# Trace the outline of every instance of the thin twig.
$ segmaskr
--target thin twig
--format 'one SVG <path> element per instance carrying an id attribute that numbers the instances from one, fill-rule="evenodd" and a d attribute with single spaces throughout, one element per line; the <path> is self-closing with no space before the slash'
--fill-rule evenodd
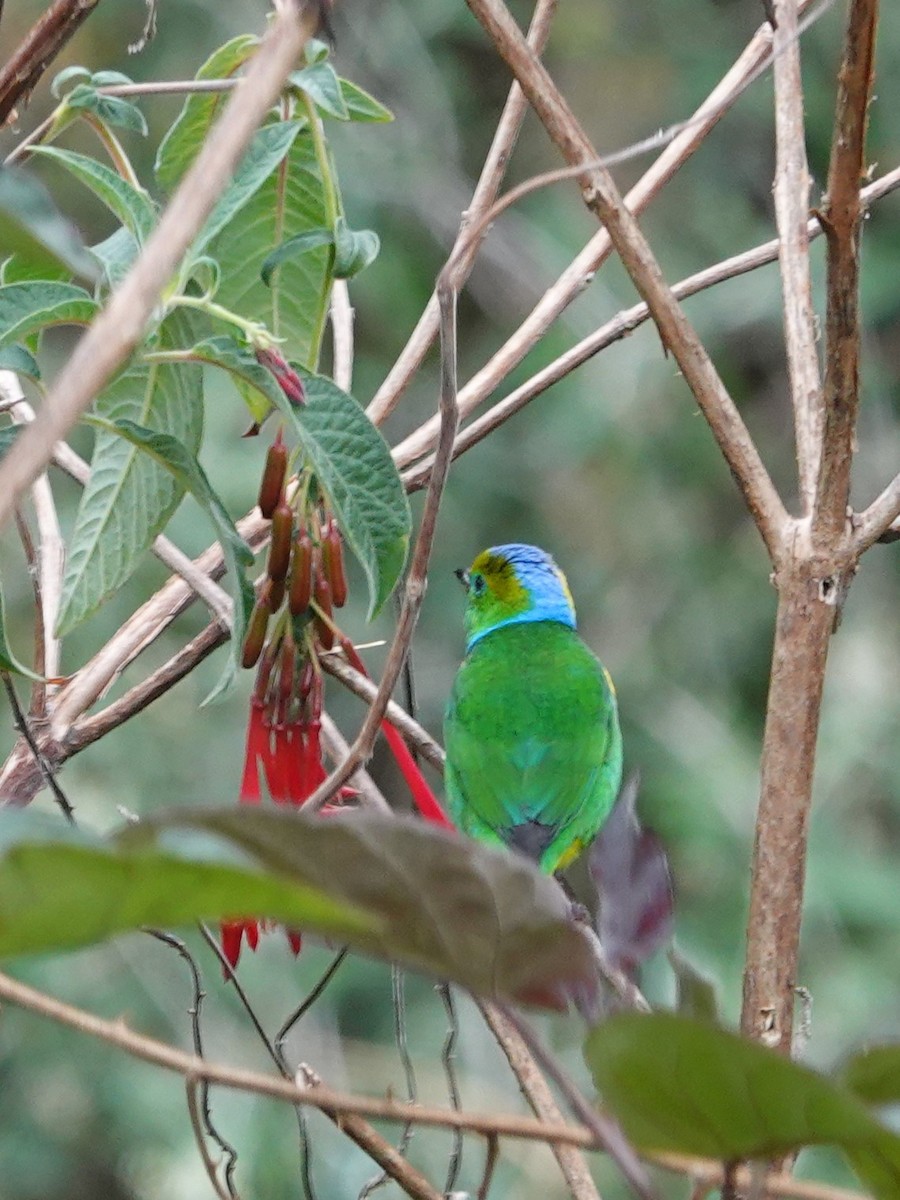
<path id="1" fill-rule="evenodd" d="M 366 807 L 386 814 L 392 812 L 390 805 L 367 771 L 360 769 L 350 777 L 349 784 L 359 792 L 356 802 L 361 807 Z M 326 711 L 321 714 L 321 739 L 324 751 L 334 765 L 342 762 L 349 752 L 349 745 L 334 721 Z"/>
<path id="2" fill-rule="evenodd" d="M 50 788 L 56 802 L 71 825 L 75 823 L 74 809 L 55 777 L 53 764 L 48 761 L 30 727 L 29 722 L 18 701 L 14 686 L 8 672 L 0 670 L 0 678 L 4 684 L 13 713 L 15 725 L 28 749 L 36 769 L 44 783 Z"/>
<path id="3" fill-rule="evenodd" d="M 507 1018 L 497 1005 L 489 1001 L 477 1000 L 478 1008 L 504 1055 L 526 1101 L 537 1118 L 549 1124 L 560 1124 L 563 1120 L 563 1115 L 544 1074 L 540 1070 L 520 1032 Z M 577 1200 L 600 1200 L 600 1195 L 581 1148 L 559 1142 L 549 1142 L 549 1147 L 557 1162 L 570 1193 Z"/>
<path id="4" fill-rule="evenodd" d="M 452 457 L 452 449 L 458 424 L 456 374 L 456 294 L 454 277 L 444 268 L 437 287 L 441 305 L 441 387 L 440 398 L 441 430 L 434 467 L 429 483 L 420 525 L 406 581 L 400 616 L 379 686 L 362 726 L 344 763 L 332 773 L 306 802 L 305 808 L 312 812 L 323 806 L 334 793 L 369 757 L 391 694 L 400 674 L 416 625 L 427 582 L 427 571 L 441 501 Z"/>
<path id="5" fill-rule="evenodd" d="M 879 540 L 896 540 L 892 538 L 885 539 L 884 535 L 894 526 L 900 516 L 900 474 L 898 474 L 869 507 L 855 517 L 854 524 L 853 551 L 857 554 L 861 553 Z"/>
<path id="6" fill-rule="evenodd" d="M 462 430 L 457 436 L 454 446 L 454 459 L 466 452 L 530 402 L 608 346 L 625 337 L 649 319 L 649 307 L 642 302 L 620 312 L 539 371 Z M 697 294 L 720 283 L 733 279 L 777 260 L 779 241 L 775 238 L 695 273 L 672 286 L 673 295 L 680 300 Z M 900 168 L 896 168 L 865 188 L 861 194 L 861 200 L 867 209 L 878 200 L 900 187 Z M 413 491 L 427 483 L 433 459 L 429 457 L 404 471 L 402 477 L 407 490 Z M 814 217 L 808 221 L 808 234 L 811 241 L 823 235 L 818 218 Z"/>
<path id="7" fill-rule="evenodd" d="M 874 54 L 878 17 L 878 0 L 851 0 L 840 72 L 827 189 L 819 215 L 826 234 L 826 356 L 824 414 L 824 451 L 813 519 L 813 536 L 818 544 L 845 537 L 848 531 L 847 511 L 859 399 L 860 324 L 859 315 L 859 250 L 863 213 L 859 190 L 866 173 L 865 141 L 874 70 Z"/>
<path id="8" fill-rule="evenodd" d="M 456 1044 L 459 1032 L 458 1019 L 452 991 L 448 983 L 440 983 L 438 987 L 448 1020 L 448 1028 L 441 1051 L 441 1060 L 447 1084 L 448 1096 L 453 1111 L 461 1111 L 461 1099 L 459 1085 L 454 1062 Z M 453 1194 L 462 1164 L 463 1148 L 463 1136 L 461 1130 L 455 1130 L 444 1188 L 444 1194 Z"/>
<path id="9" fill-rule="evenodd" d="M 808 240 L 809 191 L 810 181 L 806 152 L 797 4 L 796 0 L 774 0 L 775 23 L 774 40 L 774 66 L 776 157 L 774 197 L 778 231 L 786 350 L 793 408 L 800 494 L 803 514 L 808 517 L 812 510 L 821 457 L 823 420 L 822 395 L 816 335 L 816 317 L 812 302 Z"/>
<path id="10" fill-rule="evenodd" d="M 219 1200 L 239 1200 L 238 1193 L 226 1191 L 218 1177 L 217 1164 L 212 1160 L 205 1139 L 201 1115 L 201 1109 L 198 1093 L 205 1082 L 191 1076 L 185 1076 L 185 1082 L 188 1112 L 195 1141 L 208 1178 Z"/>
<path id="11" fill-rule="evenodd" d="M 20 435 L 14 455 L 7 456 L 0 466 L 0 529 L 6 523 L 21 493 L 48 463 L 55 443 L 65 436 L 102 387 L 138 343 L 162 291 L 235 170 L 254 133 L 278 95 L 306 40 L 314 33 L 318 16 L 314 4 L 299 10 L 288 0 L 279 0 L 274 17 L 246 73 L 228 101 L 131 270 L 80 341 L 56 379 L 36 420 Z"/>
<path id="12" fill-rule="evenodd" d="M 0 999 L 99 1039 L 139 1059 L 186 1077 L 205 1078 L 220 1085 L 290 1103 L 322 1107 L 326 1104 L 336 1112 L 356 1113 L 398 1122 L 413 1121 L 427 1126 L 467 1129 L 485 1136 L 496 1135 L 579 1146 L 585 1149 L 598 1149 L 597 1135 L 587 1127 L 547 1122 L 512 1114 L 478 1114 L 408 1105 L 389 1099 L 377 1099 L 342 1093 L 322 1086 L 316 1088 L 302 1087 L 286 1080 L 196 1057 L 157 1039 L 134 1032 L 120 1019 L 110 1021 L 57 999 L 0 972 Z M 862 1194 L 783 1176 L 769 1176 L 765 1188 L 773 1195 L 808 1200 L 868 1200 Z M 720 1181 L 722 1174 L 721 1164 L 703 1159 L 668 1154 L 651 1157 L 669 1170 L 691 1176 L 705 1170 Z"/>
<path id="13" fill-rule="evenodd" d="M 332 328 L 333 356 L 332 376 L 335 384 L 346 392 L 352 392 L 354 356 L 354 311 L 350 301 L 348 285 L 345 279 L 337 279 L 333 281 L 330 308 L 330 317 Z"/>
<path id="14" fill-rule="evenodd" d="M 613 248 L 606 229 L 600 229 L 544 295 L 526 319 L 489 361 L 459 392 L 460 419 L 469 415 L 529 353 L 560 314 L 584 291 Z M 762 25 L 734 64 L 671 142 L 625 197 L 625 203 L 633 214 L 640 215 L 665 185 L 691 156 L 748 85 L 771 61 L 772 34 L 768 25 Z M 437 422 L 433 417 L 397 446 L 393 454 L 399 466 L 407 466 L 433 446 L 437 431 Z M 809 10 L 815 0 L 802 0 L 804 12 Z"/>
<path id="15" fill-rule="evenodd" d="M 9 57 L 0 72 L 0 127 L 11 117 L 18 102 L 25 100 L 50 64 L 97 5 L 98 0 L 55 0 L 47 8 L 28 32 L 25 38 Z"/>
<path id="16" fill-rule="evenodd" d="M 464 241 L 469 246 L 458 280 L 460 288 L 471 270 L 485 230 L 474 240 L 469 235 L 469 228 L 494 202 L 507 169 L 528 105 L 519 85 L 513 82 L 499 120 L 469 207 L 463 214 L 451 258 Z M 370 403 L 367 413 L 374 424 L 380 424 L 390 415 L 423 361 L 439 330 L 440 320 L 438 297 L 434 291 L 408 341 Z M 536 54 L 542 55 L 559 0 L 537 0 L 527 36 Z"/>
<path id="17" fill-rule="evenodd" d="M 494 1173 L 499 1157 L 499 1140 L 496 1134 L 489 1134 L 486 1140 L 486 1154 L 482 1180 L 477 1193 L 477 1200 L 487 1200 Z"/>

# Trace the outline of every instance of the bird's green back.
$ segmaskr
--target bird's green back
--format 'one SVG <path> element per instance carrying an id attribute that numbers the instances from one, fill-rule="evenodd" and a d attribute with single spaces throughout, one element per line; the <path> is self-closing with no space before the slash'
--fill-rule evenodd
<path id="1" fill-rule="evenodd" d="M 566 864 L 593 838 L 614 804 L 621 780 L 622 750 L 614 689 L 603 667 L 572 628 L 553 619 L 500 626 L 474 642 L 457 675 L 445 719 L 447 761 L 446 790 L 451 813 L 460 828 L 479 839 L 513 845 L 538 860 L 543 869 L 551 872 Z"/>

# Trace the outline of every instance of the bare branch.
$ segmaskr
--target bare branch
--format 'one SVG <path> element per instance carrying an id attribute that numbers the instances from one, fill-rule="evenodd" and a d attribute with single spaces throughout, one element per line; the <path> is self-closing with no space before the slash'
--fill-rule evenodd
<path id="1" fill-rule="evenodd" d="M 478 1000 L 478 1006 L 492 1034 L 503 1052 L 525 1098 L 537 1118 L 548 1123 L 557 1124 L 563 1122 L 563 1116 L 550 1087 L 518 1030 L 493 1003 Z M 571 1195 L 578 1200 L 599 1199 L 599 1193 L 582 1152 L 576 1147 L 559 1143 L 550 1144 Z"/>
<path id="2" fill-rule="evenodd" d="M 219 1200 L 238 1200 L 237 1193 L 231 1194 L 223 1187 L 218 1177 L 217 1166 L 212 1159 L 207 1146 L 202 1123 L 199 1094 L 203 1082 L 192 1076 L 186 1076 L 185 1081 L 188 1111 L 195 1141 L 209 1181 Z"/>
<path id="3" fill-rule="evenodd" d="M 819 216 L 827 237 L 827 283 L 824 453 L 813 521 L 814 536 L 818 541 L 843 537 L 848 531 L 847 512 L 859 397 L 859 248 L 862 213 L 860 186 L 866 172 L 865 139 L 873 76 L 874 50 L 878 16 L 878 0 L 853 0 L 850 8 L 840 73 L 827 190 Z"/>
<path id="4" fill-rule="evenodd" d="M 9 517 L 23 489 L 29 485 L 49 461 L 55 443 L 65 436 L 104 384 L 137 345 L 161 293 L 240 160 L 252 136 L 278 95 L 306 40 L 314 31 L 317 19 L 316 6 L 306 6 L 301 13 L 290 3 L 279 3 L 272 22 L 248 68 L 131 270 L 87 331 L 55 381 L 36 420 L 21 434 L 15 453 L 0 463 L 0 529 Z"/>
<path id="5" fill-rule="evenodd" d="M 860 554 L 878 540 L 897 540 L 886 536 L 893 528 L 900 516 L 900 475 L 899 473 L 869 507 L 855 518 L 853 544 L 854 552 Z"/>
<path id="6" fill-rule="evenodd" d="M 808 241 L 809 192 L 810 180 L 806 154 L 797 0 L 775 0 L 774 62 L 776 158 L 774 193 L 776 219 L 780 239 L 779 254 L 781 273 L 785 337 L 794 419 L 800 495 L 804 516 L 812 511 L 821 454 L 823 421 L 822 394 L 816 336 L 816 319 L 812 301 Z"/>
<path id="7" fill-rule="evenodd" d="M 773 560 L 780 556 L 789 517 L 737 409 L 722 382 L 703 345 L 669 290 L 657 263 L 631 212 L 626 208 L 607 169 L 596 166 L 585 170 L 581 181 L 586 204 L 604 224 L 615 249 L 640 294 L 649 305 L 665 346 L 671 351 L 708 422 Z M 549 74 L 532 53 L 502 0 L 467 0 L 515 75 L 547 130 L 569 164 L 593 162 L 598 156 Z"/>
<path id="8" fill-rule="evenodd" d="M 475 240 L 470 239 L 468 233 L 470 224 L 490 208 L 496 198 L 518 136 L 528 105 L 519 85 L 513 82 L 469 207 L 463 215 L 458 235 L 450 256 L 454 255 L 465 240 L 469 245 L 459 284 L 463 285 L 470 271 L 485 231 Z M 438 333 L 439 325 L 439 307 L 436 291 L 430 299 L 406 345 L 368 407 L 367 413 L 374 424 L 380 424 L 390 415 L 420 365 Z M 528 34 L 528 41 L 537 55 L 542 54 L 559 0 L 537 0 Z"/>
<path id="9" fill-rule="evenodd" d="M 600 229 L 544 295 L 523 323 L 492 358 L 461 390 L 459 396 L 460 418 L 464 418 L 482 402 L 523 359 L 567 306 L 582 293 L 613 248 L 606 229 Z M 755 78 L 770 60 L 772 37 L 769 25 L 762 25 L 738 59 L 663 152 L 626 196 L 625 203 L 638 216 L 698 147 L 738 97 L 751 79 Z M 438 425 L 433 417 L 394 449 L 395 460 L 402 469 L 433 447 Z M 804 12 L 811 7 L 813 0 L 801 0 Z"/>
<path id="10" fill-rule="evenodd" d="M 96 6 L 99 0 L 54 0 L 37 21 L 0 71 L 0 126 L 4 125 L 14 112 L 16 104 L 21 100 L 26 100 L 34 87 L 53 60 Z"/>
<path id="11" fill-rule="evenodd" d="M 337 279 L 333 281 L 330 312 L 333 335 L 333 369 L 332 374 L 335 384 L 346 392 L 352 392 L 354 348 L 354 311 L 351 305 L 347 283 L 345 279 Z"/>

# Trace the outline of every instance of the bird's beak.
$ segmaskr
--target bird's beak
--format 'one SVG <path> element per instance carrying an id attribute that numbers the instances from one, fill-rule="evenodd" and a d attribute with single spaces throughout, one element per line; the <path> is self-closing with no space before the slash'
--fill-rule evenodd
<path id="1" fill-rule="evenodd" d="M 467 590 L 469 589 L 469 576 L 468 572 L 461 568 L 457 568 L 454 573 L 458 579 Z"/>

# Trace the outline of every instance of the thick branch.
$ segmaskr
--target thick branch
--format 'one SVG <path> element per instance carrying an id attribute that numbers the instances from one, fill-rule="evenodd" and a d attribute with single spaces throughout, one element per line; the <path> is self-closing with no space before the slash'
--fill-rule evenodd
<path id="1" fill-rule="evenodd" d="M 5 124 L 20 100 L 25 100 L 52 61 L 97 5 L 98 0 L 56 0 L 46 10 L 31 29 L 0 71 L 0 126 Z"/>
<path id="2" fill-rule="evenodd" d="M 780 241 L 779 254 L 781 273 L 785 337 L 795 428 L 795 437 L 801 502 L 804 515 L 811 513 L 820 463 L 822 431 L 822 399 L 816 335 L 816 318 L 811 295 L 808 224 L 810 180 L 806 154 L 797 0 L 775 0 L 774 69 L 775 99 L 776 167 L 774 194 L 776 218 Z"/>
<path id="3" fill-rule="evenodd" d="M 773 560 L 779 556 L 788 516 L 741 417 L 702 344 L 666 284 L 659 267 L 632 214 L 626 208 L 608 170 L 598 165 L 586 169 L 581 179 L 586 204 L 604 224 L 611 241 L 641 296 L 648 304 L 666 347 L 671 351 L 700 406 L 736 480 Z M 468 0 L 469 6 L 487 30 L 520 83 L 552 139 L 570 164 L 594 162 L 598 156 L 548 73 L 532 53 L 502 0 Z"/>
<path id="4" fill-rule="evenodd" d="M 862 211 L 860 188 L 865 172 L 865 139 L 873 73 L 879 0 L 852 0 L 840 73 L 827 189 L 820 215 L 827 239 L 827 291 L 824 452 L 814 515 L 814 537 L 823 543 L 845 535 L 859 395 L 859 248 Z"/>
<path id="5" fill-rule="evenodd" d="M 23 433 L 13 454 L 0 463 L 0 529 L 9 518 L 21 494 L 48 463 L 55 443 L 65 436 L 112 374 L 118 369 L 138 343 L 162 291 L 235 170 L 251 138 L 278 95 L 306 40 L 314 32 L 318 16 L 314 7 L 306 7 L 300 15 L 290 0 L 283 0 L 243 79 L 230 97 L 225 108 L 132 269 L 80 341 L 55 382 L 36 419 Z"/>

